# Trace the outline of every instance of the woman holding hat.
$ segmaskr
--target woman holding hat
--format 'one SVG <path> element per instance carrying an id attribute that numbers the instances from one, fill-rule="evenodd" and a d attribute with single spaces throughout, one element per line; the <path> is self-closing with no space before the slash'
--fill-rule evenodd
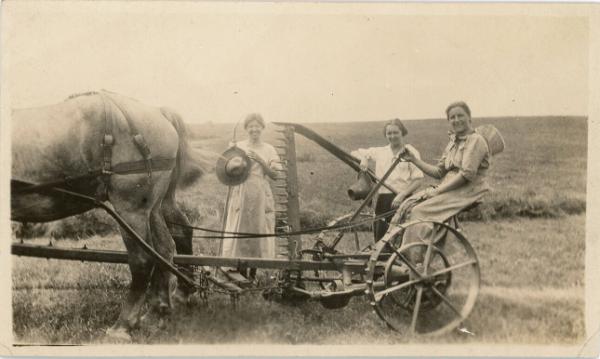
<path id="1" fill-rule="evenodd" d="M 408 132 L 402 122 L 398 118 L 385 122 L 383 129 L 383 134 L 388 142 L 388 146 L 378 147 L 374 147 L 353 151 L 351 154 L 361 160 L 360 166 L 363 171 L 367 170 L 370 161 L 375 162 L 375 173 L 378 178 L 382 178 L 397 157 L 408 149 L 418 157 L 419 155 L 417 150 L 409 144 L 405 144 L 404 138 Z M 414 165 L 408 162 L 400 162 L 387 179 L 385 183 L 396 191 L 396 195 L 382 185 L 375 199 L 375 216 L 391 211 L 392 207 L 397 207 L 400 203 L 417 189 L 423 176 L 421 170 Z M 378 241 L 387 231 L 390 220 L 394 214 L 390 214 L 385 220 L 381 220 L 374 223 L 373 228 L 375 241 Z"/>
<path id="2" fill-rule="evenodd" d="M 441 180 L 439 185 L 430 187 L 410 197 L 401 204 L 397 213 L 392 220 L 392 224 L 416 220 L 428 220 L 443 222 L 482 198 L 490 189 L 486 179 L 486 175 L 490 165 L 490 148 L 492 153 L 497 152 L 489 144 L 494 143 L 492 138 L 490 141 L 473 129 L 470 109 L 465 102 L 454 102 L 447 107 L 446 112 L 447 121 L 450 127 L 450 140 L 437 164 L 433 165 L 425 162 L 418 157 L 417 153 L 410 149 L 402 156 L 428 175 Z M 407 227 L 405 237 L 412 240 L 425 239 L 433 229 L 433 225 L 429 223 Z M 504 144 L 500 137 L 499 143 L 503 149 Z"/>
<path id="3" fill-rule="evenodd" d="M 274 233 L 275 227 L 274 201 L 268 178 L 276 179 L 276 170 L 281 169 L 280 159 L 274 147 L 262 141 L 261 134 L 265 127 L 265 122 L 260 114 L 249 114 L 244 121 L 244 128 L 248 135 L 248 139 L 235 144 L 235 147 L 225 152 L 241 151 L 241 156 L 234 156 L 226 161 L 223 166 L 218 166 L 217 175 L 228 184 L 232 186 L 226 214 L 225 232 L 265 233 Z M 231 257 L 253 257 L 272 258 L 276 257 L 275 248 L 275 238 L 224 238 L 222 245 L 222 256 Z"/>

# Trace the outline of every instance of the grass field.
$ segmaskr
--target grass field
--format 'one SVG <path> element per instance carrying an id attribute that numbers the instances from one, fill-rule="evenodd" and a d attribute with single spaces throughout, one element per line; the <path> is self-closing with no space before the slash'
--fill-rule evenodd
<path id="1" fill-rule="evenodd" d="M 434 339 L 400 337 L 387 329 L 361 297 L 352 299 L 349 306 L 341 310 L 326 310 L 317 303 L 307 303 L 298 307 L 290 307 L 264 301 L 258 294 L 245 297 L 239 309 L 232 308 L 225 296 L 215 295 L 206 303 L 178 310 L 164 331 L 149 326 L 133 333 L 136 343 L 210 343 L 355 344 L 419 342 L 428 341 L 459 343 L 576 343 L 584 338 L 584 276 L 587 134 L 587 119 L 571 117 L 550 117 L 545 118 L 504 118 L 475 120 L 475 124 L 492 123 L 503 133 L 507 146 L 505 152 L 493 159 L 489 176 L 494 192 L 488 195 L 477 217 L 482 220 L 465 223 L 467 234 L 479 256 L 482 273 L 482 289 L 476 307 L 466 323 L 475 336 L 454 333 Z M 116 320 L 129 278 L 127 268 L 122 265 L 51 261 L 16 257 L 13 266 L 13 318 L 16 341 L 28 343 L 94 343 L 102 341 L 103 331 Z M 346 190 L 356 176 L 349 168 L 313 143 L 296 135 L 302 216 L 304 228 L 320 225 L 357 207 L 359 203 L 348 200 Z M 218 229 L 227 187 L 218 182 L 214 174 L 207 174 L 202 181 L 179 196 L 196 224 Z M 386 144 L 381 132 L 382 122 L 343 124 L 311 124 L 307 125 L 347 150 Z M 440 154 L 447 141 L 445 120 L 406 121 L 409 132 L 408 140 L 432 163 Z M 195 146 L 222 153 L 231 137 L 232 125 L 197 124 L 191 127 Z M 98 238 L 58 241 L 57 245 L 87 245 L 96 248 L 113 248 L 122 246 L 115 236 Z M 196 244 L 198 252 L 214 252 L 215 244 L 200 240 Z M 69 231 L 97 226 L 81 225 L 76 220 L 68 225 Z M 275 144 L 274 125 L 265 134 L 266 140 Z M 362 241 L 369 241 L 369 234 L 364 234 Z M 33 241 L 47 242 L 46 238 Z"/>
<path id="2" fill-rule="evenodd" d="M 474 119 L 474 126 L 492 122 L 501 132 L 506 140 L 506 150 L 494 158 L 489 173 L 489 181 L 493 189 L 478 210 L 471 213 L 472 219 L 555 217 L 586 212 L 586 197 L 587 119 L 582 117 L 517 118 Z M 323 226 L 330 220 L 359 206 L 347 197 L 346 190 L 354 182 L 356 174 L 347 166 L 311 141 L 297 134 L 296 141 L 301 217 L 303 227 Z M 181 193 L 179 197 L 198 224 L 217 227 L 224 205 L 227 188 L 218 181 L 214 173 L 208 173 L 200 182 Z M 385 145 L 381 127 L 384 122 L 366 122 L 338 124 L 308 124 L 307 126 L 348 151 L 363 147 Z M 445 120 L 405 121 L 409 132 L 407 140 L 419 150 L 423 158 L 433 163 L 440 155 L 447 142 L 447 125 Z M 95 230 L 108 234 L 112 221 L 96 210 L 96 214 L 79 216 L 47 225 L 36 225 L 28 231 L 36 235 L 52 234 L 56 236 L 69 238 L 87 236 Z M 232 136 L 233 124 L 190 124 L 190 132 L 193 138 L 192 146 L 214 151 L 216 155 L 226 149 Z M 265 132 L 265 140 L 273 144 L 277 143 L 276 125 L 270 125 Z M 244 138 L 243 130 L 238 130 L 238 139 Z"/>
<path id="3" fill-rule="evenodd" d="M 574 343 L 584 338 L 584 292 L 583 287 L 585 238 L 583 216 L 571 216 L 563 220 L 543 219 L 492 220 L 488 223 L 470 222 L 464 226 L 480 259 L 482 274 L 482 288 L 476 307 L 466 323 L 473 336 L 456 333 L 437 338 L 415 338 L 401 337 L 388 329 L 362 297 L 353 298 L 347 308 L 329 311 L 314 301 L 295 307 L 264 301 L 258 293 L 243 297 L 237 310 L 230 304 L 228 298 L 220 294 L 214 294 L 207 303 L 198 302 L 194 307 L 179 307 L 165 330 L 149 325 L 133 333 L 136 343 L 215 343 L 352 344 L 420 342 L 480 342 L 543 344 Z M 70 262 L 29 258 L 15 258 L 13 265 L 13 316 L 16 341 L 26 343 L 87 343 L 102 342 L 104 330 L 116 320 L 129 276 L 125 265 Z M 105 238 L 85 240 L 89 248 L 123 248 L 118 238 Z M 82 246 L 81 241 L 61 241 L 55 245 Z M 197 247 L 208 247 L 207 243 L 197 243 Z M 45 243 L 46 239 L 39 239 L 37 243 Z M 366 234 L 362 241 L 369 240 Z"/>
<path id="4" fill-rule="evenodd" d="M 587 119 L 579 117 L 553 117 L 547 118 L 501 118 L 474 120 L 475 126 L 490 123 L 495 125 L 502 133 L 506 142 L 506 151 L 492 159 L 489 179 L 494 191 L 487 196 L 479 214 L 485 218 L 530 217 L 559 217 L 565 214 L 584 213 L 586 204 Z M 358 206 L 358 202 L 352 202 L 345 192 L 355 179 L 355 172 L 314 143 L 297 134 L 296 139 L 301 208 L 305 224 L 322 224 Z M 331 124 L 308 124 L 307 126 L 346 150 L 385 145 L 385 140 L 382 135 L 382 122 Z M 407 140 L 419 150 L 423 158 L 433 163 L 440 155 L 447 142 L 447 125 L 445 120 L 406 121 L 409 132 Z M 219 183 L 214 176 L 208 175 L 200 184 L 185 193 L 188 201 L 201 207 L 222 209 L 226 188 Z M 197 137 L 196 145 L 219 152 L 224 150 L 231 139 L 233 124 L 212 125 L 193 126 L 193 132 Z M 273 124 L 265 133 L 266 140 L 276 144 Z M 211 187 L 211 191 L 202 190 Z"/>

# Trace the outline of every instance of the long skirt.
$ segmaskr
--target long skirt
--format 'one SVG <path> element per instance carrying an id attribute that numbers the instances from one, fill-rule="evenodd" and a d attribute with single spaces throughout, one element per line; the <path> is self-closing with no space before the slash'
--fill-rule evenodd
<path id="1" fill-rule="evenodd" d="M 443 222 L 447 220 L 483 197 L 490 189 L 484 178 L 478 177 L 457 189 L 446 192 L 423 201 L 419 201 L 415 196 L 409 198 L 402 203 L 396 216 L 392 219 L 392 223 L 403 223 L 421 220 L 427 220 L 439 222 Z M 420 223 L 420 224 L 408 226 L 405 231 L 403 237 L 405 241 L 404 245 L 418 241 L 427 241 L 427 239 L 434 237 L 434 225 L 431 223 Z M 443 180 L 442 183 L 451 179 L 455 175 L 459 175 L 455 172 L 449 172 Z"/>
<path id="2" fill-rule="evenodd" d="M 274 232 L 275 223 L 274 202 L 272 192 L 268 181 L 263 177 L 251 174 L 248 179 L 242 184 L 233 188 L 227 210 L 227 219 L 225 231 L 269 234 Z M 275 258 L 275 237 L 268 238 L 224 238 L 222 248 L 222 256 L 229 257 L 248 257 Z"/>
<path id="3" fill-rule="evenodd" d="M 382 193 L 377 195 L 374 212 L 376 216 L 380 215 L 387 212 L 391 211 L 392 207 L 392 203 L 396 195 L 392 193 Z M 393 217 L 393 213 L 373 223 L 373 230 L 374 238 L 375 242 L 379 241 L 388 230 L 390 221 Z"/>

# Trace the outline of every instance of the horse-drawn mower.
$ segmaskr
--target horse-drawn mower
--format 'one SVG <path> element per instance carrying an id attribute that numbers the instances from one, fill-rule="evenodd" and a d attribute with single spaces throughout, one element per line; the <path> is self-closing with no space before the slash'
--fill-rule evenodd
<path id="1" fill-rule="evenodd" d="M 18 196 L 21 192 L 52 191 L 106 210 L 119 224 L 161 267 L 174 275 L 184 284 L 204 294 L 212 292 L 228 293 L 233 299 L 256 288 L 246 288 L 215 275 L 214 267 L 255 268 L 274 269 L 276 274 L 268 287 L 262 289 L 264 298 L 278 302 L 296 304 L 311 300 L 320 302 L 327 309 L 343 308 L 353 296 L 366 296 L 368 303 L 391 328 L 403 333 L 440 334 L 457 328 L 469 315 L 477 298 L 480 280 L 479 265 L 475 252 L 463 234 L 455 217 L 444 223 L 431 223 L 435 229 L 428 241 L 415 241 L 405 236 L 407 227 L 423 224 L 417 221 L 393 226 L 381 240 L 364 248 L 359 245 L 358 232 L 384 216 L 376 217 L 369 213 L 369 205 L 374 195 L 385 182 L 392 169 L 379 179 L 371 172 L 367 173 L 375 184 L 357 210 L 333 221 L 325 228 L 300 229 L 298 187 L 295 146 L 295 135 L 299 134 L 315 142 L 358 172 L 358 160 L 304 126 L 291 123 L 277 123 L 281 141 L 276 147 L 283 162 L 283 170 L 273 186 L 276 205 L 276 231 L 271 235 L 277 238 L 279 252 L 277 258 L 234 258 L 202 255 L 176 254 L 172 261 L 163 257 L 150 245 L 112 208 L 93 196 L 80 193 L 63 182 L 46 184 L 13 182 L 13 196 Z M 123 251 L 96 250 L 87 248 L 73 249 L 13 242 L 11 250 L 14 255 L 67 260 L 128 263 L 128 253 Z M 250 233 L 221 233 L 217 235 L 244 238 L 264 236 Z M 349 241 L 345 247 L 354 247 L 351 251 L 340 251 L 339 244 L 343 241 Z M 171 226 L 186 226 L 182 223 L 170 223 Z M 207 230 L 204 228 L 188 227 L 188 229 Z"/>

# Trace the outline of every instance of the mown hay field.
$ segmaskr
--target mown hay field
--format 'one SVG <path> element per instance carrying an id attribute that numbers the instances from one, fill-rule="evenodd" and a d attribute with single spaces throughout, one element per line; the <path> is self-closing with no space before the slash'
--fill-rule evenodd
<path id="1" fill-rule="evenodd" d="M 478 254 L 482 275 L 482 288 L 475 307 L 465 324 L 474 335 L 467 335 L 456 332 L 435 338 L 401 336 L 387 328 L 362 297 L 354 297 L 346 308 L 333 310 L 325 309 L 317 302 L 308 302 L 296 307 L 265 301 L 258 292 L 242 296 L 238 307 L 234 307 L 227 296 L 217 293 L 212 294 L 206 303 L 197 300 L 193 306 L 178 306 L 166 328 L 160 329 L 152 322 L 133 332 L 134 343 L 230 344 L 255 343 L 295 344 L 386 344 L 436 342 L 445 343 L 575 344 L 584 339 L 584 252 L 585 248 L 584 215 L 574 215 L 559 221 L 552 219 L 516 219 L 465 223 L 465 230 Z M 105 329 L 116 320 L 129 278 L 127 266 L 118 264 L 87 263 L 16 257 L 13 263 L 13 326 L 16 343 L 103 343 Z M 80 246 L 84 243 L 91 248 L 124 248 L 118 237 L 89 238 L 84 241 L 56 241 L 57 246 Z M 205 251 L 214 245 L 198 242 L 195 249 Z M 363 244 L 371 239 L 366 233 L 361 239 Z M 37 239 L 34 243 L 45 244 L 48 239 Z"/>

